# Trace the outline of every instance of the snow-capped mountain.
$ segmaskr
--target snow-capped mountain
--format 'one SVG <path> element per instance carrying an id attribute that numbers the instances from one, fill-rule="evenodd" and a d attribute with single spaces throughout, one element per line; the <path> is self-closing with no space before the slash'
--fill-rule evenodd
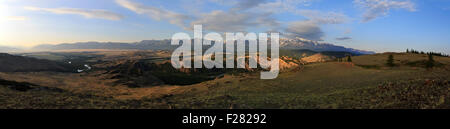
<path id="1" fill-rule="evenodd" d="M 339 46 L 327 43 L 320 43 L 317 41 L 313 41 L 300 38 L 295 38 L 297 39 L 280 39 L 280 49 L 305 49 L 322 52 L 325 51 L 333 51 L 350 52 L 352 53 L 361 55 L 366 54 L 373 54 L 376 52 L 361 50 L 351 48 L 347 48 L 342 46 Z"/>
<path id="2" fill-rule="evenodd" d="M 68 43 L 55 45 L 40 45 L 32 48 L 38 50 L 56 50 L 79 49 L 129 49 L 152 50 L 173 50 L 178 47 L 170 45 L 170 40 L 142 40 L 144 41 L 134 43 L 130 43 L 108 42 L 104 43 L 96 42 L 85 42 L 69 44 Z M 360 50 L 349 48 L 344 47 L 326 43 L 320 43 L 316 41 L 307 40 L 305 39 L 298 38 L 296 39 L 280 39 L 280 49 L 307 49 L 320 52 L 326 51 L 330 51 L 349 52 L 359 55 L 366 54 L 374 54 L 375 52 Z M 203 47 L 207 49 L 207 46 Z"/>

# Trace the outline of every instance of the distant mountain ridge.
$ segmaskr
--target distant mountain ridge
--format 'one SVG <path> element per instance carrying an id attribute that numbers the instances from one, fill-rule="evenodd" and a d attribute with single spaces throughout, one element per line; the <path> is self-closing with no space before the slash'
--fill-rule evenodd
<path id="1" fill-rule="evenodd" d="M 80 49 L 127 49 L 150 50 L 174 50 L 179 46 L 170 45 L 170 40 L 167 39 L 163 40 L 144 40 L 140 42 L 131 43 L 109 42 L 102 43 L 100 42 L 88 42 L 70 43 L 72 44 L 66 43 L 55 45 L 39 45 L 32 48 L 32 49 L 37 50 L 57 50 Z M 307 49 L 320 52 L 326 51 L 330 51 L 349 52 L 359 55 L 369 54 L 373 54 L 376 52 L 360 50 L 351 48 L 348 48 L 331 44 L 323 43 L 319 43 L 315 41 L 311 41 L 302 39 L 280 39 L 280 49 Z"/>
<path id="2" fill-rule="evenodd" d="M 79 49 L 129 49 L 150 50 L 171 50 L 177 48 L 177 46 L 174 46 L 170 45 L 170 40 L 144 40 L 140 42 L 131 43 L 111 42 L 86 42 L 70 43 L 66 43 L 54 45 L 45 44 L 43 45 L 39 45 L 32 48 L 34 50 L 58 50 Z"/>
<path id="3" fill-rule="evenodd" d="M 22 50 L 21 49 L 13 47 L 5 46 L 0 46 L 0 52 L 14 52 Z"/>
<path id="4" fill-rule="evenodd" d="M 376 53 L 372 51 L 360 50 L 351 48 L 347 48 L 342 46 L 339 46 L 327 43 L 320 43 L 316 41 L 313 41 L 300 38 L 296 38 L 298 39 L 280 39 L 280 48 L 285 49 L 306 49 L 321 52 L 326 52 L 326 51 L 330 52 L 334 51 L 343 52 L 349 52 L 358 55 L 374 54 Z"/>

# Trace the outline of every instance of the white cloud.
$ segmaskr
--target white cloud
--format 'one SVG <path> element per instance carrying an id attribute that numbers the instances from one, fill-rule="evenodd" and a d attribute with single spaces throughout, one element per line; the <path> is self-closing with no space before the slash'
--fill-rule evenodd
<path id="1" fill-rule="evenodd" d="M 299 9 L 296 8 L 302 7 L 309 6 L 314 2 L 320 0 L 209 0 L 207 1 L 226 6 L 234 6 L 230 9 L 233 11 L 244 10 L 252 10 L 256 12 L 271 13 L 293 12 L 295 12 Z"/>
<path id="2" fill-rule="evenodd" d="M 11 21 L 24 21 L 28 20 L 28 18 L 24 16 L 9 16 L 5 17 L 6 20 Z"/>
<path id="3" fill-rule="evenodd" d="M 242 13 L 230 13 L 218 10 L 208 13 L 202 14 L 199 19 L 195 20 L 191 23 L 191 27 L 192 26 L 196 24 L 200 24 L 203 25 L 203 29 L 208 30 L 223 32 L 232 31 L 245 31 L 245 29 L 249 26 L 253 26 L 255 23 L 250 22 L 250 19 L 252 19 L 252 16 L 248 14 Z"/>
<path id="4" fill-rule="evenodd" d="M 279 23 L 273 18 L 268 14 L 257 14 L 248 12 L 242 13 L 244 12 L 236 12 L 232 11 L 228 12 L 218 10 L 203 14 L 201 16 L 192 22 L 191 21 L 191 26 L 192 26 L 196 24 L 202 24 L 204 29 L 206 30 L 210 30 L 220 32 L 230 32 L 237 31 L 242 32 L 247 30 L 248 28 L 253 27 L 274 27 L 278 25 Z"/>
<path id="5" fill-rule="evenodd" d="M 143 4 L 133 2 L 129 0 L 116 0 L 116 4 L 117 3 L 121 6 L 135 12 L 139 14 L 144 14 L 149 16 L 150 17 L 155 20 L 166 20 L 170 22 L 172 24 L 174 24 L 184 28 L 186 27 L 186 20 L 190 19 L 188 18 L 191 18 L 186 15 L 181 14 L 171 11 L 154 7 L 142 5 Z"/>
<path id="6" fill-rule="evenodd" d="M 322 40 L 324 33 L 321 28 L 321 25 L 328 24 L 341 24 L 346 23 L 349 19 L 347 16 L 341 13 L 333 12 L 323 12 L 312 10 L 299 9 L 299 7 L 309 6 L 313 2 L 318 0 L 277 0 L 273 1 L 263 0 L 231 0 L 227 1 L 221 0 L 212 0 L 206 1 L 222 5 L 231 6 L 228 10 L 215 10 L 210 12 L 200 13 L 194 13 L 190 15 L 178 13 L 164 9 L 145 5 L 127 0 L 116 0 L 116 3 L 136 13 L 150 16 L 153 20 L 163 20 L 168 21 L 172 24 L 182 27 L 187 30 L 191 30 L 194 25 L 199 24 L 203 25 L 204 30 L 219 32 L 244 32 L 256 27 L 267 29 L 267 32 L 279 32 L 288 37 L 298 37 L 317 41 Z M 306 20 L 290 22 L 287 26 L 281 26 L 279 21 L 274 17 L 275 14 L 285 12 L 304 16 Z"/>
<path id="7" fill-rule="evenodd" d="M 309 6 L 314 2 L 318 0 L 276 0 L 272 2 L 266 2 L 259 4 L 255 8 L 255 10 L 264 12 L 275 13 L 281 13 L 286 12 L 295 13 L 299 11 L 298 7 L 302 7 Z"/>
<path id="8" fill-rule="evenodd" d="M 261 20 L 268 24 L 273 23 L 270 31 L 282 31 L 283 35 L 287 37 L 294 38 L 298 37 L 310 40 L 320 41 L 325 35 L 321 28 L 321 25 L 328 24 L 340 24 L 347 23 L 350 19 L 347 15 L 337 12 L 323 12 L 315 10 L 308 10 L 300 8 L 303 7 L 310 6 L 314 2 L 319 0 L 282 0 L 268 1 L 262 0 L 257 3 L 254 1 L 247 1 L 247 3 L 252 3 L 257 6 L 246 6 L 249 11 L 254 12 L 261 12 L 267 15 L 260 18 L 268 17 L 266 18 L 271 20 Z M 283 27 L 279 25 L 279 21 L 275 19 L 270 19 L 272 16 L 272 14 L 277 14 L 279 13 L 288 13 L 300 15 L 306 18 L 307 20 L 295 21 L 288 23 L 287 27 Z"/>
<path id="9" fill-rule="evenodd" d="M 9 6 L 7 6 L 4 2 L 6 1 L 2 1 L 1 3 L 0 1 L 0 22 L 5 21 L 24 21 L 28 20 L 28 18 L 24 16 L 19 16 L 13 13 L 11 13 L 13 9 Z"/>
<path id="10" fill-rule="evenodd" d="M 245 31 L 251 27 L 272 27 L 278 25 L 278 22 L 268 14 L 249 12 L 239 8 L 246 8 L 246 6 L 250 6 L 253 4 L 257 4 L 261 0 L 248 0 L 248 2 L 244 1 L 232 1 L 212 0 L 208 1 L 220 4 L 228 4 L 233 3 L 233 8 L 228 11 L 219 10 L 215 10 L 210 12 L 190 15 L 182 14 L 160 8 L 148 6 L 128 0 L 116 0 L 116 2 L 123 7 L 128 9 L 139 14 L 149 15 L 153 20 L 163 20 L 168 21 L 172 24 L 179 26 L 187 30 L 192 30 L 193 25 L 198 24 L 203 25 L 203 29 L 212 31 L 221 32 Z M 247 3 L 246 5 L 236 6 L 237 5 L 241 5 L 242 2 Z"/>
<path id="11" fill-rule="evenodd" d="M 285 12 L 291 13 L 300 14 L 298 7 L 309 6 L 313 2 L 318 0 L 277 0 L 273 1 L 265 0 L 230 0 L 226 1 L 220 0 L 210 0 L 210 2 L 214 2 L 219 4 L 228 5 L 232 5 L 229 11 L 224 11 L 218 10 L 198 16 L 198 18 L 191 23 L 191 27 L 194 24 L 204 24 L 204 29 L 223 32 L 236 31 L 244 31 L 252 27 L 266 27 L 268 31 L 272 31 L 289 30 L 281 28 L 280 23 L 277 19 L 274 18 L 274 14 Z M 320 27 L 316 24 L 332 24 L 330 23 L 339 24 L 347 20 L 345 15 L 334 13 L 322 14 L 320 15 L 325 17 L 319 18 L 321 16 L 307 17 L 310 19 L 308 23 L 315 23 L 320 31 Z M 306 11 L 303 12 L 306 14 Z M 326 22 L 328 23 L 321 23 Z"/>
<path id="12" fill-rule="evenodd" d="M 121 15 L 116 13 L 104 10 L 94 9 L 95 10 L 88 9 L 70 8 L 47 8 L 29 7 L 23 7 L 27 10 L 35 11 L 39 11 L 48 12 L 56 14 L 71 14 L 84 16 L 86 18 L 93 18 L 111 20 L 121 20 L 124 16 Z"/>
<path id="13" fill-rule="evenodd" d="M 363 13 L 363 18 L 362 22 L 367 22 L 375 19 L 378 17 L 387 15 L 391 9 L 405 9 L 412 12 L 416 11 L 416 7 L 414 3 L 408 0 L 399 1 L 397 0 L 354 0 L 354 3 L 362 7 L 366 10 L 364 14 Z"/>
<path id="14" fill-rule="evenodd" d="M 328 12 L 326 13 L 315 10 L 299 10 L 298 13 L 303 16 L 319 24 L 342 24 L 348 22 L 350 18 L 344 14 L 342 13 L 332 12 Z"/>

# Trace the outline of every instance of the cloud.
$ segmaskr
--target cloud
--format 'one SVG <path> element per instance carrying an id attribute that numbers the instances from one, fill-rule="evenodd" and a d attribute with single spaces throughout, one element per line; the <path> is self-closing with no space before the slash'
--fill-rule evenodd
<path id="1" fill-rule="evenodd" d="M 302 6 L 308 6 L 312 2 L 317 0 L 277 0 L 273 1 L 263 0 L 228 0 L 226 3 L 222 0 L 210 0 L 210 2 L 214 2 L 219 4 L 223 4 L 230 5 L 232 2 L 232 6 L 229 11 L 216 10 L 209 13 L 205 13 L 197 17 L 197 19 L 192 22 L 191 26 L 195 24 L 203 24 L 204 29 L 222 32 L 239 31 L 244 31 L 252 27 L 266 27 L 270 31 L 276 31 L 285 30 L 280 26 L 280 22 L 274 18 L 273 14 L 284 12 L 295 13 L 299 14 L 297 7 Z M 335 13 L 321 13 L 316 11 L 322 15 L 318 16 L 314 16 L 310 15 L 310 23 L 314 22 L 318 24 L 339 24 L 346 21 L 347 19 L 346 15 Z M 306 11 L 302 12 L 306 14 Z"/>
<path id="2" fill-rule="evenodd" d="M 70 8 L 47 8 L 29 7 L 23 7 L 27 10 L 35 11 L 39 11 L 48 12 L 56 14 L 71 14 L 84 16 L 86 18 L 93 18 L 111 20 L 120 20 L 124 18 L 125 17 L 121 15 L 116 13 L 104 10 L 94 9 L 95 10 L 88 9 Z"/>
<path id="3" fill-rule="evenodd" d="M 349 37 L 339 37 L 335 39 L 338 40 L 343 41 L 346 40 L 351 40 L 353 38 Z"/>
<path id="4" fill-rule="evenodd" d="M 225 5 L 229 6 L 230 5 L 234 5 L 240 1 L 234 0 L 199 0 L 195 2 L 200 2 L 205 1 L 218 4 L 221 5 Z"/>
<path id="5" fill-rule="evenodd" d="M 243 10 L 252 10 L 257 12 L 270 13 L 294 12 L 296 12 L 298 7 L 302 7 L 309 6 L 314 2 L 320 0 L 208 0 L 208 2 L 216 3 L 217 4 L 227 6 L 233 6 L 230 10 L 234 11 Z"/>
<path id="6" fill-rule="evenodd" d="M 276 27 L 280 27 L 279 22 L 275 19 L 271 21 L 275 21 L 271 28 L 273 32 L 281 30 L 284 36 L 291 38 L 297 38 L 297 37 L 316 41 L 320 41 L 325 35 L 321 28 L 321 25 L 330 24 L 342 24 L 346 23 L 351 19 L 347 15 L 337 12 L 324 12 L 313 10 L 302 9 L 299 7 L 303 7 L 310 6 L 314 2 L 319 0 L 276 0 L 271 2 L 263 1 L 256 6 L 251 9 L 251 11 L 259 12 L 263 12 L 267 14 L 289 13 L 294 14 L 300 15 L 306 18 L 306 20 L 296 21 L 288 23 L 287 27 L 274 29 Z"/>
<path id="7" fill-rule="evenodd" d="M 266 2 L 266 0 L 239 0 L 241 1 L 237 2 L 235 7 L 231 9 L 234 10 L 243 10 L 250 9 L 254 7 L 256 7 L 261 4 Z"/>
<path id="8" fill-rule="evenodd" d="M 299 11 L 298 7 L 302 7 L 309 6 L 314 2 L 319 0 L 276 0 L 271 2 L 266 2 L 258 4 L 258 6 L 254 7 L 254 10 L 262 12 L 277 13 L 281 13 L 286 12 L 295 13 Z"/>
<path id="9" fill-rule="evenodd" d="M 307 18 L 307 20 L 297 21 L 292 22 L 288 24 L 287 28 L 285 30 L 286 34 L 285 35 L 290 38 L 301 38 L 316 41 L 321 41 L 325 35 L 321 28 L 321 25 L 330 24 L 343 24 L 348 22 L 349 20 L 348 16 L 344 14 L 335 12 L 323 12 L 315 10 L 298 10 L 297 13 Z"/>
<path id="10" fill-rule="evenodd" d="M 128 0 L 116 0 L 116 3 L 136 13 L 150 16 L 153 20 L 163 20 L 168 21 L 172 24 L 179 26 L 187 30 L 192 30 L 193 25 L 199 24 L 203 25 L 203 29 L 206 30 L 220 32 L 229 32 L 238 31 L 242 32 L 252 27 L 273 27 L 279 24 L 270 14 L 266 13 L 255 13 L 246 11 L 242 8 L 248 8 L 252 6 L 252 4 L 256 4 L 263 1 L 259 0 L 253 0 L 241 1 L 227 2 L 220 0 L 211 0 L 208 2 L 222 3 L 227 4 L 232 3 L 240 3 L 238 4 L 233 4 L 234 7 L 227 11 L 219 10 L 215 10 L 210 12 L 191 15 L 182 14 L 160 8 L 148 6 Z M 242 3 L 248 3 L 246 4 L 240 4 Z M 239 6 L 234 6 L 236 5 L 241 5 Z"/>
<path id="11" fill-rule="evenodd" d="M 345 15 L 345 14 L 334 12 L 328 12 L 326 13 L 315 10 L 299 10 L 298 13 L 303 16 L 319 24 L 342 24 L 348 22 L 349 20 L 348 16 Z"/>
<path id="12" fill-rule="evenodd" d="M 316 22 L 309 20 L 306 20 L 302 21 L 297 21 L 289 23 L 288 27 L 285 30 L 285 36 L 286 36 L 290 38 L 303 38 L 305 39 L 317 41 L 321 41 L 323 36 L 324 36 L 324 33 L 320 27 Z"/>
<path id="13" fill-rule="evenodd" d="M 408 0 L 401 1 L 395 0 L 354 0 L 354 3 L 364 8 L 365 9 L 365 13 L 363 14 L 363 18 L 362 22 L 368 22 L 377 18 L 378 17 L 387 15 L 391 9 L 405 9 L 411 12 L 412 12 L 416 11 L 416 7 L 414 3 Z"/>
<path id="14" fill-rule="evenodd" d="M 225 32 L 233 30 L 234 31 L 245 31 L 245 29 L 249 26 L 253 26 L 256 24 L 249 21 L 252 19 L 252 16 L 248 14 L 242 13 L 230 13 L 218 10 L 215 11 L 212 11 L 212 12 L 201 15 L 199 19 L 194 20 L 191 24 L 191 26 L 196 25 L 194 24 L 199 24 L 203 25 L 203 29 L 222 32 Z"/>
<path id="15" fill-rule="evenodd" d="M 208 30 L 220 32 L 230 32 L 237 31 L 242 32 L 247 30 L 248 28 L 253 27 L 274 27 L 279 25 L 279 24 L 275 19 L 270 16 L 270 14 L 259 14 L 235 12 L 233 11 L 227 12 L 219 10 L 218 10 L 203 14 L 201 16 L 192 22 L 191 21 L 191 26 L 196 25 L 194 24 L 199 24 L 203 25 L 203 29 Z"/>
<path id="16" fill-rule="evenodd" d="M 28 18 L 24 16 L 7 16 L 5 19 L 9 21 L 24 21 L 28 20 Z"/>
<path id="17" fill-rule="evenodd" d="M 310 40 L 320 41 L 325 35 L 321 28 L 321 25 L 328 24 L 342 24 L 347 22 L 349 18 L 344 14 L 336 12 L 323 12 L 312 10 L 304 10 L 297 8 L 303 6 L 309 6 L 311 2 L 316 1 L 317 0 L 277 0 L 273 1 L 263 0 L 210 0 L 205 2 L 212 2 L 221 5 L 232 6 L 227 10 L 214 10 L 210 12 L 187 14 L 183 14 L 160 8 L 148 6 L 128 0 L 116 0 L 116 2 L 123 7 L 140 14 L 148 15 L 155 20 L 163 20 L 168 21 L 172 24 L 180 26 L 187 30 L 192 30 L 192 26 L 200 24 L 203 25 L 203 29 L 208 31 L 223 32 L 244 32 L 254 28 L 259 28 L 268 29 L 262 31 L 271 32 L 278 32 L 283 33 L 284 36 L 293 38 L 298 37 Z M 281 22 L 274 17 L 276 13 L 286 12 L 304 16 L 306 20 L 290 22 L 287 26 L 281 26 Z"/>
<path id="18" fill-rule="evenodd" d="M 153 19 L 156 20 L 166 20 L 170 22 L 172 24 L 174 24 L 184 28 L 186 27 L 186 20 L 189 20 L 190 18 L 189 16 L 181 14 L 171 11 L 154 7 L 142 5 L 143 4 L 133 2 L 129 0 L 116 0 L 116 3 L 123 7 L 128 9 L 139 14 L 143 14 L 147 15 Z"/>

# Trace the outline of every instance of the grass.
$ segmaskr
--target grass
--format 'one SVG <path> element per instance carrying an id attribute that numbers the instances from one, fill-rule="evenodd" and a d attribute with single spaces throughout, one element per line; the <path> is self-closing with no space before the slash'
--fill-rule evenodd
<path id="1" fill-rule="evenodd" d="M 146 101 L 140 100 L 120 100 L 112 98 L 92 95 L 90 94 L 76 94 L 69 92 L 62 92 L 40 91 L 34 91 L 20 92 L 2 87 L 0 87 L 0 108 L 3 109 L 61 109 L 137 109 L 144 108 L 148 109 L 155 108 L 167 108 L 167 104 L 150 100 Z"/>
<path id="2" fill-rule="evenodd" d="M 115 80 L 102 80 L 101 74 L 97 77 L 85 74 L 39 73 L 18 73 L 0 74 L 0 77 L 9 80 L 27 81 L 34 84 L 62 88 L 65 92 L 37 91 L 18 92 L 7 88 L 0 87 L 0 108 L 175 108 L 202 109 L 206 108 L 221 109 L 240 108 L 255 109 L 333 109 L 337 108 L 352 109 L 395 109 L 399 108 L 414 109 L 423 109 L 450 108 L 449 94 L 450 88 L 448 81 L 450 73 L 449 71 L 450 57 L 435 57 L 436 61 L 443 65 L 432 69 L 426 69 L 416 65 L 407 65 L 410 63 L 424 60 L 428 57 L 418 54 L 393 54 L 396 66 L 391 68 L 384 65 L 389 54 L 357 56 L 352 57 L 354 63 L 334 62 L 307 64 L 301 71 L 282 72 L 277 79 L 269 80 L 261 80 L 258 73 L 251 73 L 235 75 L 226 75 L 222 78 L 185 86 L 163 86 L 140 88 L 129 88 L 125 86 L 112 86 L 108 84 Z"/>
<path id="3" fill-rule="evenodd" d="M 363 65 L 361 66 L 368 65 L 383 67 L 386 66 L 386 61 L 387 63 L 388 56 L 392 54 L 394 57 L 394 64 L 397 65 L 415 67 L 424 67 L 416 64 L 420 64 L 420 62 L 424 62 L 424 61 L 428 60 L 428 56 L 424 54 L 401 53 L 386 53 L 384 54 L 365 55 L 363 56 L 356 56 L 352 58 L 354 63 L 357 65 Z M 446 65 L 450 64 L 450 58 L 448 57 L 442 57 L 434 56 L 435 60 L 436 61 L 442 64 L 446 64 Z"/>
<path id="4" fill-rule="evenodd" d="M 206 91 L 193 91 L 173 98 L 174 103 L 181 103 L 179 108 L 229 108 L 235 105 L 240 105 L 237 107 L 250 108 L 286 108 L 290 109 L 305 108 L 339 108 L 343 107 L 350 108 L 353 106 L 346 106 L 346 103 L 340 103 L 347 99 L 343 97 L 339 98 L 329 96 L 344 96 L 357 93 L 362 89 L 373 88 L 386 81 L 406 80 L 416 78 L 421 73 L 411 70 L 407 70 L 383 71 L 368 69 L 352 66 L 346 63 L 326 63 L 322 64 L 315 64 L 307 66 L 303 72 L 291 73 L 287 73 L 280 75 L 280 77 L 274 80 L 265 80 L 261 81 L 256 78 L 242 81 L 236 78 L 230 78 L 208 85 L 213 85 Z M 371 107 L 368 103 L 365 107 Z M 352 96 L 355 98 L 361 97 L 359 96 Z"/>

